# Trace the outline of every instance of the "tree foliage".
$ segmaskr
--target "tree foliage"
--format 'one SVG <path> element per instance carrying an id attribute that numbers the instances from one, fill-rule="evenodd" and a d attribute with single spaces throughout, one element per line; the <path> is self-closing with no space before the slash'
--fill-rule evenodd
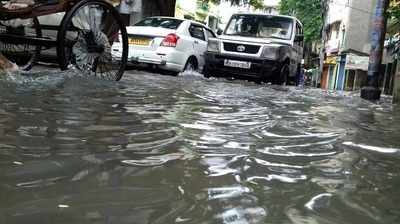
<path id="1" fill-rule="evenodd" d="M 159 11 L 154 13 L 157 14 L 164 16 L 174 16 L 176 1 L 177 0 L 152 0 L 150 1 L 154 1 Z M 199 0 L 205 2 L 210 2 L 218 4 L 222 1 L 226 1 L 231 2 L 231 4 L 236 6 L 245 5 L 250 5 L 258 9 L 263 8 L 264 4 L 263 0 Z"/>
<path id="2" fill-rule="evenodd" d="M 399 20 L 400 20 L 400 5 L 392 8 L 390 8 L 390 12 L 389 10 L 391 16 L 396 19 Z"/>
<path id="3" fill-rule="evenodd" d="M 264 1 L 262 0 L 225 0 L 232 3 L 230 4 L 237 6 L 246 5 L 250 5 L 257 9 L 260 9 L 264 7 Z M 218 4 L 222 1 L 226 1 L 224 0 L 201 0 L 207 2 L 212 2 Z"/>
<path id="4" fill-rule="evenodd" d="M 321 0 L 301 0 L 303 1 L 295 0 L 281 0 L 280 6 L 280 10 L 281 14 L 290 15 L 297 17 L 304 25 L 304 33 L 306 41 L 310 41 L 319 40 L 321 37 L 321 31 L 323 24 L 322 11 L 322 7 Z"/>
<path id="5" fill-rule="evenodd" d="M 398 38 L 399 36 L 400 30 L 400 1 L 398 0 L 390 0 L 390 5 L 388 11 L 389 20 L 388 23 L 387 31 L 390 36 L 396 36 L 397 38 L 391 39 L 390 38 L 389 45 L 389 49 L 392 48 L 393 50 L 392 54 L 396 54 L 400 56 L 400 42 Z"/>
<path id="6" fill-rule="evenodd" d="M 390 5 L 388 11 L 388 20 L 387 31 L 389 35 L 395 35 L 399 33 L 400 31 L 400 1 L 396 0 L 391 0 L 390 3 Z"/>
<path id="7" fill-rule="evenodd" d="M 392 0 L 391 2 L 390 0 L 389 14 L 392 19 L 397 19 L 395 20 L 400 21 L 400 1 Z"/>

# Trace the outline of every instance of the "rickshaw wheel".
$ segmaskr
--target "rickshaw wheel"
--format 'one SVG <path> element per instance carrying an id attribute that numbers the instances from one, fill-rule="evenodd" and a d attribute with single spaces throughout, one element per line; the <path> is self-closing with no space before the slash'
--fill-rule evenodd
<path id="1" fill-rule="evenodd" d="M 18 65 L 21 70 L 28 71 L 32 68 L 34 64 L 37 60 L 40 55 L 41 50 L 41 46 L 31 45 L 28 40 L 25 44 L 20 44 L 0 43 L 0 50 L 3 55 L 12 62 Z M 33 37 L 38 38 L 42 37 L 42 32 L 39 21 L 36 17 L 34 17 L 31 24 L 27 25 L 23 25 L 15 27 L 8 26 L 7 22 L 0 23 L 0 33 L 4 33 L 16 35 L 22 35 L 28 37 Z"/>
<path id="2" fill-rule="evenodd" d="M 126 66 L 128 54 L 128 40 L 126 28 L 123 23 L 117 10 L 110 4 L 101 0 L 85 0 L 79 2 L 70 10 L 66 14 L 62 20 L 57 39 L 58 41 L 57 52 L 61 69 L 66 70 L 72 65 L 81 71 L 84 75 L 95 76 L 103 79 L 119 81 L 122 77 Z"/>

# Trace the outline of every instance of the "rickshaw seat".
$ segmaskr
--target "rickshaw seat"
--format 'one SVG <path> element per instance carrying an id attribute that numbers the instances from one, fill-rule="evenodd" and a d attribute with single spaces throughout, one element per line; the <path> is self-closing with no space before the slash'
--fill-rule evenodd
<path id="1" fill-rule="evenodd" d="M 26 18 L 33 17 L 32 15 L 36 16 L 36 14 L 40 14 L 40 12 L 45 11 L 50 11 L 49 8 L 55 5 L 64 5 L 64 3 L 72 2 L 77 0 L 34 0 L 34 4 L 33 5 L 29 5 L 26 7 L 21 8 L 11 9 L 4 7 L 7 2 L 14 1 L 16 1 L 13 3 L 23 3 L 17 0 L 9 0 L 7 1 L 1 1 L 0 6 L 0 20 L 7 20 L 19 18 Z"/>

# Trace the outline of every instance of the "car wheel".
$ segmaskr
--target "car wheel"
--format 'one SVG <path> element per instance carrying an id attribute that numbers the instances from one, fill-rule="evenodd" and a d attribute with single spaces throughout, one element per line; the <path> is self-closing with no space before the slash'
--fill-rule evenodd
<path id="1" fill-rule="evenodd" d="M 276 77 L 276 81 L 275 84 L 280 85 L 287 85 L 288 83 L 288 79 L 290 71 L 289 66 L 288 64 L 284 64 L 281 68 L 277 78 Z"/>
<path id="2" fill-rule="evenodd" d="M 197 71 L 197 63 L 196 59 L 192 58 L 189 58 L 185 65 L 184 71 Z"/>

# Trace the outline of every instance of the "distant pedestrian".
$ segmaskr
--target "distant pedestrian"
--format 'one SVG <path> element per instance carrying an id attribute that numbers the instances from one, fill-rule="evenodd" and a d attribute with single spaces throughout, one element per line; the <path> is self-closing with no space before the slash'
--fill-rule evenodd
<path id="1" fill-rule="evenodd" d="M 131 14 L 135 12 L 135 0 L 121 0 L 119 7 L 119 12 L 123 21 L 125 26 L 129 26 L 130 24 Z"/>
<path id="2" fill-rule="evenodd" d="M 304 86 L 305 76 L 305 69 L 304 67 L 305 61 L 303 58 L 300 65 L 299 73 L 298 71 L 297 78 L 297 86 L 303 87 Z"/>

